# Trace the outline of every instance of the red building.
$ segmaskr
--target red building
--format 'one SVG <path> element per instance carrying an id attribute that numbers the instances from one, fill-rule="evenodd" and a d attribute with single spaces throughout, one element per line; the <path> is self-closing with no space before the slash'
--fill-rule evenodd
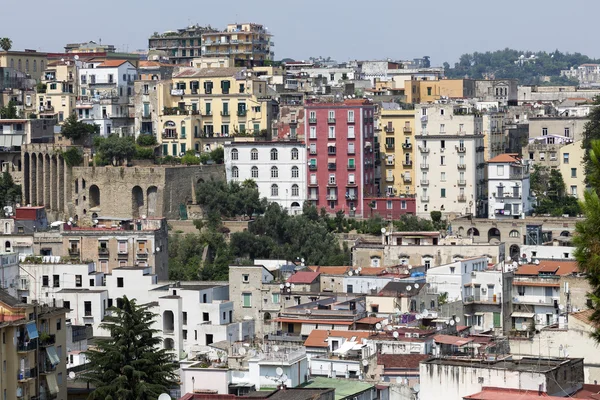
<path id="1" fill-rule="evenodd" d="M 416 215 L 416 197 L 398 197 L 376 198 L 371 198 L 365 197 L 364 202 L 365 218 L 378 215 L 385 219 L 396 220 L 405 214 Z"/>
<path id="2" fill-rule="evenodd" d="M 343 209 L 347 216 L 364 216 L 364 197 L 376 196 L 374 155 L 373 149 L 374 135 L 374 105 L 368 100 L 357 99 L 331 103 L 306 101 L 306 111 L 305 140 L 307 144 L 308 155 L 307 200 L 320 209 L 324 206 L 331 214 Z"/>

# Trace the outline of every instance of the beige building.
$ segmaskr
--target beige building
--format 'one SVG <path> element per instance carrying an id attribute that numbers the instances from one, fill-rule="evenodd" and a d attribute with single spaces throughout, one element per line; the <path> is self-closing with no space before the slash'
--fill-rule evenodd
<path id="1" fill-rule="evenodd" d="M 562 117 L 545 116 L 541 117 L 529 117 L 529 138 L 537 138 L 541 136 L 561 136 L 566 139 L 578 141 L 578 140 L 582 140 L 585 126 L 589 119 L 585 117 Z"/>
<path id="2" fill-rule="evenodd" d="M 165 81 L 158 84 L 159 119 L 157 129 L 163 155 L 179 156 L 189 150 L 202 151 L 202 137 L 257 136 L 267 138 L 270 131 L 273 114 L 271 97 L 267 95 L 267 84 L 259 79 L 253 71 L 245 68 L 224 68 L 206 69 L 184 68 L 174 75 L 172 81 Z"/>
<path id="3" fill-rule="evenodd" d="M 47 63 L 47 53 L 43 53 L 32 50 L 26 50 L 24 51 L 0 51 L 0 67 L 6 67 L 13 68 L 30 76 L 37 81 L 40 81 Z"/>
<path id="4" fill-rule="evenodd" d="M 485 183 L 484 140 L 481 115 L 471 113 L 469 109 L 448 104 L 420 104 L 415 117 L 418 131 L 415 136 L 415 141 L 418 148 L 416 152 L 416 172 L 417 214 L 427 218 L 431 211 L 440 211 L 444 214 L 458 215 L 463 214 L 482 215 L 485 211 L 486 187 Z"/>
<path id="5" fill-rule="evenodd" d="M 3 339 L 0 345 L 0 357 L 3 367 L 0 371 L 0 391 L 5 399 L 19 399 L 28 400 L 44 398 L 60 400 L 67 400 L 67 383 L 66 360 L 67 356 L 66 325 L 66 310 L 24 303 L 8 294 L 4 291 L 0 291 L 0 333 Z"/>
<path id="6" fill-rule="evenodd" d="M 470 98 L 475 96 L 475 81 L 468 79 L 450 79 L 432 80 L 414 79 L 404 81 L 406 98 L 407 103 L 431 103 L 444 97 L 453 98 Z"/>
<path id="7" fill-rule="evenodd" d="M 415 120 L 415 110 L 384 109 L 382 109 L 380 118 L 382 130 L 380 134 L 381 142 L 381 170 L 382 174 L 381 179 L 381 192 L 387 195 L 398 195 L 402 194 L 411 195 L 415 193 L 415 155 L 416 153 L 414 136 Z"/>
<path id="8" fill-rule="evenodd" d="M 202 56 L 207 57 L 218 56 L 216 57 L 230 56 L 236 59 L 259 61 L 274 60 L 274 54 L 270 49 L 274 44 L 271 40 L 272 36 L 263 25 L 251 23 L 246 23 L 242 24 L 229 24 L 224 32 L 209 32 L 202 34 Z"/>
<path id="9" fill-rule="evenodd" d="M 41 81 L 46 85 L 46 92 L 38 94 L 38 111 L 41 117 L 47 118 L 55 116 L 60 124 L 74 112 L 79 91 L 78 78 L 78 69 L 74 61 L 54 61 L 49 63 L 43 74 Z"/>
<path id="10" fill-rule="evenodd" d="M 560 171 L 564 180 L 567 193 L 574 197 L 582 199 L 586 189 L 585 178 L 585 174 L 583 162 L 585 151 L 582 147 L 582 141 L 578 141 L 561 147 L 559 153 Z"/>

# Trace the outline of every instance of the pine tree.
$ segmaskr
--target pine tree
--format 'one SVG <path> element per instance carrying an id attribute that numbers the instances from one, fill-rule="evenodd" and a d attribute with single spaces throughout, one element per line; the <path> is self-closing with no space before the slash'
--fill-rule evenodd
<path id="1" fill-rule="evenodd" d="M 600 199 L 599 195 L 600 189 L 600 141 L 593 141 L 591 144 L 591 150 L 589 153 L 589 168 L 588 181 L 591 186 L 591 188 L 585 192 L 582 207 L 585 219 L 577 223 L 576 228 L 576 234 L 573 241 L 576 248 L 574 255 L 578 263 L 578 267 L 581 272 L 585 273 L 591 288 L 591 291 L 588 296 L 592 303 L 593 312 L 590 318 L 595 330 L 592 334 L 593 339 L 600 344 Z"/>
<path id="2" fill-rule="evenodd" d="M 166 350 L 161 348 L 162 340 L 158 335 L 158 331 L 150 327 L 156 316 L 147 305 L 137 305 L 135 299 L 129 300 L 125 295 L 122 299 L 122 304 L 120 308 L 112 307 L 112 316 L 107 316 L 101 326 L 110 332 L 110 337 L 98 341 L 95 348 L 86 352 L 89 363 L 89 369 L 83 374 L 83 378 L 96 387 L 88 398 L 102 400 L 156 400 L 161 393 L 168 392 L 169 388 L 177 384 L 177 379 L 175 371 L 178 367 L 173 361 L 171 356 Z"/>

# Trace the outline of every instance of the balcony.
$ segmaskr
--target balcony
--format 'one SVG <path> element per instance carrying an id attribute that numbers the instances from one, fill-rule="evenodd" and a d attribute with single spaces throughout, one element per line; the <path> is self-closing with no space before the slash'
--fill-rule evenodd
<path id="1" fill-rule="evenodd" d="M 465 186 L 466 184 L 466 180 L 458 180 L 457 183 L 458 186 Z"/>
<path id="2" fill-rule="evenodd" d="M 56 340 L 56 335 L 54 334 L 48 334 L 44 332 L 40 333 L 40 339 L 39 337 L 41 347 L 45 347 L 50 346 L 55 344 Z"/>
<path id="3" fill-rule="evenodd" d="M 386 161 L 386 166 L 394 166 L 395 164 L 395 160 L 393 159 L 389 160 L 388 158 Z"/>
<path id="4" fill-rule="evenodd" d="M 69 255 L 73 257 L 77 257 L 80 256 L 80 249 L 78 248 L 70 248 L 69 251 Z"/>
<path id="5" fill-rule="evenodd" d="M 429 180 L 425 179 L 421 179 L 420 182 L 421 185 L 429 185 Z"/>
<path id="6" fill-rule="evenodd" d="M 427 164 L 421 164 L 420 167 L 422 169 L 429 169 L 429 165 Z"/>
<path id="7" fill-rule="evenodd" d="M 464 195 L 458 195 L 457 197 L 457 201 L 460 202 L 466 202 L 466 196 Z"/>
<path id="8" fill-rule="evenodd" d="M 127 256 L 129 252 L 127 248 L 126 247 L 124 248 L 119 248 L 118 253 L 119 256 Z"/>
<path id="9" fill-rule="evenodd" d="M 309 123 L 310 124 L 316 124 L 317 122 L 317 118 L 310 118 L 308 119 Z"/>
<path id="10" fill-rule="evenodd" d="M 419 148 L 420 152 L 424 153 L 428 153 L 430 152 L 430 148 L 423 146 L 419 146 Z"/>
<path id="11" fill-rule="evenodd" d="M 308 182 L 308 186 L 311 187 L 318 187 L 319 185 L 317 180 L 310 180 L 312 181 Z"/>
<path id="12" fill-rule="evenodd" d="M 409 183 L 412 182 L 412 177 L 409 175 L 403 175 L 403 180 L 405 183 Z"/>
<path id="13" fill-rule="evenodd" d="M 328 124 L 335 124 L 336 122 L 336 118 L 328 118 Z"/>
<path id="14" fill-rule="evenodd" d="M 393 143 L 386 143 L 385 146 L 385 148 L 389 150 L 389 149 L 393 149 L 395 148 L 395 144 Z"/>
<path id="15" fill-rule="evenodd" d="M 319 198 L 317 193 L 311 193 L 308 195 L 308 199 L 314 201 L 318 201 Z"/>
<path id="16" fill-rule="evenodd" d="M 230 116 L 230 112 L 228 111 L 221 111 L 220 113 L 222 117 L 228 117 Z"/>
<path id="17" fill-rule="evenodd" d="M 493 196 L 498 199 L 502 199 L 509 200 L 513 199 L 515 200 L 519 200 L 523 197 L 518 193 L 497 193 L 499 194 L 493 193 Z"/>
<path id="18" fill-rule="evenodd" d="M 457 153 L 466 153 L 466 147 L 456 146 L 455 146 Z"/>
<path id="19" fill-rule="evenodd" d="M 317 169 L 317 165 L 315 164 L 309 164 L 309 170 L 314 171 L 318 170 Z"/>
<path id="20" fill-rule="evenodd" d="M 354 181 L 348 181 L 346 185 L 346 187 L 357 187 L 357 185 L 356 181 L 352 180 Z"/>
<path id="21" fill-rule="evenodd" d="M 385 126 L 384 129 L 385 132 L 388 133 L 393 133 L 395 132 L 395 128 L 390 126 Z"/>
<path id="22" fill-rule="evenodd" d="M 420 198 L 422 202 L 429 202 L 429 197 L 427 196 L 421 196 L 421 198 Z"/>
<path id="23" fill-rule="evenodd" d="M 478 303 L 481 304 L 501 304 L 501 295 L 502 294 L 499 293 L 495 294 L 491 295 L 493 296 L 469 296 L 465 297 L 464 302 L 466 304 Z"/>
<path id="24" fill-rule="evenodd" d="M 388 175 L 388 177 L 387 175 L 385 179 L 386 181 L 386 182 L 390 183 L 394 182 L 395 178 L 392 174 L 392 176 Z"/>
<path id="25" fill-rule="evenodd" d="M 348 164 L 347 169 L 350 170 L 354 170 L 356 169 L 356 165 L 354 164 Z"/>
<path id="26" fill-rule="evenodd" d="M 174 96 L 181 96 L 185 95 L 185 90 L 183 89 L 172 89 L 171 91 L 171 95 Z"/>
<path id="27" fill-rule="evenodd" d="M 336 163 L 328 163 L 328 170 L 336 170 Z"/>
<path id="28" fill-rule="evenodd" d="M 355 122 L 355 121 L 354 117 L 348 117 L 347 122 L 349 124 L 354 124 Z"/>
<path id="29" fill-rule="evenodd" d="M 37 348 L 37 339 L 35 339 L 28 342 L 24 342 L 20 341 L 17 344 L 17 352 L 28 352 L 35 351 Z"/>
<path id="30" fill-rule="evenodd" d="M 212 117 L 212 115 L 213 115 L 211 110 L 206 110 L 202 112 L 202 116 L 205 117 Z"/>
<path id="31" fill-rule="evenodd" d="M 353 148 L 348 148 L 347 153 L 347 154 L 352 155 L 356 154 L 355 153 L 355 149 Z"/>
<path id="32" fill-rule="evenodd" d="M 345 196 L 347 201 L 353 201 L 357 200 L 357 196 L 354 194 L 346 194 Z"/>
<path id="33" fill-rule="evenodd" d="M 328 194 L 326 197 L 327 200 L 330 201 L 337 201 L 337 194 Z"/>
<path id="34" fill-rule="evenodd" d="M 19 370 L 17 373 L 17 380 L 20 382 L 25 382 L 29 380 L 29 379 L 33 379 L 37 376 L 37 372 L 35 368 L 34 368 L 29 369 L 27 368 L 23 370 Z"/>
<path id="35" fill-rule="evenodd" d="M 329 187 L 337 187 L 337 185 L 336 181 L 332 181 L 330 180 L 327 185 Z"/>
<path id="36" fill-rule="evenodd" d="M 110 252 L 108 248 L 106 247 L 99 247 L 98 250 L 98 256 L 102 258 L 105 258 L 109 256 L 110 254 Z"/>
<path id="37" fill-rule="evenodd" d="M 402 163 L 404 167 L 409 167 L 413 165 L 413 164 L 412 160 L 403 160 L 403 163 Z"/>
<path id="38" fill-rule="evenodd" d="M 56 365 L 53 365 L 49 360 L 45 360 L 40 362 L 39 367 L 39 372 L 42 374 L 48 374 L 52 373 L 56 371 Z"/>
<path id="39" fill-rule="evenodd" d="M 403 149 L 406 150 L 411 150 L 412 148 L 412 144 L 410 143 L 403 143 L 402 146 Z"/>
<path id="40" fill-rule="evenodd" d="M 136 254 L 137 258 L 142 259 L 147 259 L 148 257 L 148 250 L 146 249 L 138 249 L 136 252 Z"/>
<path id="41" fill-rule="evenodd" d="M 245 110 L 238 110 L 237 112 L 237 116 L 239 117 L 243 117 L 247 116 L 247 111 Z"/>
<path id="42" fill-rule="evenodd" d="M 466 169 L 466 164 L 457 164 L 457 168 L 460 169 Z"/>
<path id="43" fill-rule="evenodd" d="M 403 129 L 403 133 L 407 134 L 411 134 L 413 130 L 412 129 L 411 127 L 404 127 Z"/>

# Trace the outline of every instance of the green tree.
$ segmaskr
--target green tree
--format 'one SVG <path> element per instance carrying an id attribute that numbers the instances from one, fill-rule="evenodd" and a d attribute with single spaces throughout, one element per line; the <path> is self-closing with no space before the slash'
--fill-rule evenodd
<path id="1" fill-rule="evenodd" d="M 396 231 L 407 232 L 416 232 L 435 231 L 436 229 L 431 221 L 417 217 L 417 216 L 405 214 L 401 216 L 399 220 L 392 221 Z"/>
<path id="2" fill-rule="evenodd" d="M 156 317 L 148 305 L 138 305 L 134 299 L 130 300 L 126 296 L 118 300 L 121 306 L 111 308 L 112 315 L 106 316 L 101 326 L 109 331 L 110 337 L 97 340 L 95 348 L 87 351 L 86 356 L 88 360 L 87 369 L 82 377 L 96 387 L 88 398 L 102 400 L 108 399 L 131 400 L 156 400 L 158 396 L 177 384 L 176 365 L 173 361 L 171 356 L 162 346 L 162 338 L 158 336 L 158 330 L 150 328 Z"/>
<path id="3" fill-rule="evenodd" d="M 567 214 L 570 216 L 577 216 L 581 211 L 577 200 L 566 193 L 566 187 L 561 172 L 555 169 L 550 169 L 546 166 L 534 165 L 530 178 L 531 191 L 536 198 L 537 203 L 534 207 L 534 212 L 540 214 L 549 214 L 553 216 L 559 216 Z"/>
<path id="4" fill-rule="evenodd" d="M 591 167 L 590 160 L 590 153 L 592 146 L 592 142 L 596 140 L 600 140 L 600 96 L 596 96 L 593 101 L 594 107 L 591 109 L 588 117 L 589 121 L 585 124 L 583 133 L 582 148 L 585 150 L 584 155 L 584 166 L 586 177 L 586 182 Z"/>
<path id="5" fill-rule="evenodd" d="M 591 287 L 588 297 L 591 300 L 593 312 L 590 319 L 595 329 L 591 336 L 596 342 L 600 343 L 600 199 L 599 195 L 600 189 L 600 141 L 593 141 L 591 144 L 588 181 L 591 188 L 584 193 L 584 199 L 582 203 L 582 208 L 585 219 L 577 223 L 576 228 L 576 234 L 573 239 L 573 243 L 576 248 L 574 255 L 578 263 L 579 270 L 584 273 Z"/>
<path id="6" fill-rule="evenodd" d="M 136 153 L 136 146 L 133 137 L 120 137 L 114 134 L 104 138 L 96 138 L 94 145 L 100 158 L 103 162 L 105 164 L 121 165 L 124 161 L 133 159 Z"/>
<path id="7" fill-rule="evenodd" d="M 150 134 L 140 134 L 137 139 L 136 142 L 139 146 L 146 146 L 144 147 L 151 146 L 155 146 L 157 145 L 157 141 L 154 135 Z"/>
<path id="8" fill-rule="evenodd" d="M 200 158 L 196 156 L 196 154 L 194 150 L 187 150 L 185 154 L 181 159 L 181 163 L 187 165 L 197 165 L 201 162 Z"/>
<path id="9" fill-rule="evenodd" d="M 62 155 L 65 160 L 66 164 L 70 167 L 82 165 L 83 161 L 83 151 L 78 147 L 71 147 L 62 153 Z"/>
<path id="10" fill-rule="evenodd" d="M 18 110 L 17 110 L 15 102 L 11 100 L 7 105 L 7 106 L 0 108 L 0 119 L 14 119 L 18 118 Z"/>
<path id="11" fill-rule="evenodd" d="M 12 48 L 12 41 L 10 38 L 6 37 L 0 39 L 0 48 L 7 52 Z"/>
<path id="12" fill-rule="evenodd" d="M 15 184 L 12 177 L 8 171 L 5 171 L 0 178 L 0 208 L 4 209 L 3 208 L 8 205 L 13 205 L 21 201 L 22 195 L 22 190 L 20 185 Z"/>
<path id="13" fill-rule="evenodd" d="M 75 114 L 71 114 L 70 116 L 66 118 L 62 127 L 61 134 L 65 137 L 71 140 L 76 142 L 87 138 L 92 135 L 99 133 L 99 126 L 94 124 L 88 124 L 78 120 Z"/>
<path id="14" fill-rule="evenodd" d="M 210 152 L 210 158 L 217 164 L 223 164 L 224 160 L 224 148 L 222 147 L 218 147 L 216 148 Z"/>

